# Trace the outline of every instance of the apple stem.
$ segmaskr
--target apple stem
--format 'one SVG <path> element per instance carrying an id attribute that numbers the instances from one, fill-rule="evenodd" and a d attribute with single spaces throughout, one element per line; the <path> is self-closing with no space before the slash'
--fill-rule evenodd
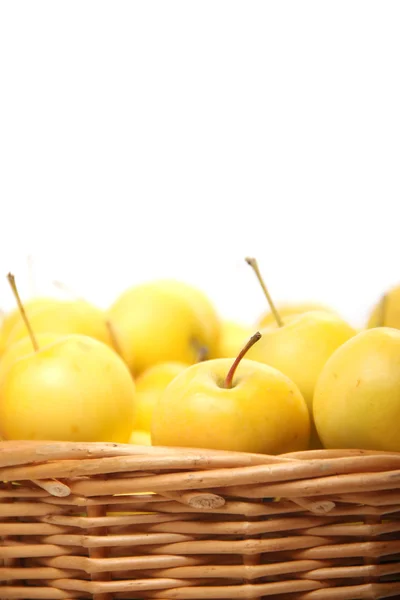
<path id="1" fill-rule="evenodd" d="M 206 347 L 204 346 L 200 346 L 199 349 L 197 358 L 197 362 L 203 362 L 207 360 L 208 356 L 208 351 Z"/>
<path id="2" fill-rule="evenodd" d="M 9 283 L 17 303 L 20 312 L 24 322 L 29 334 L 35 352 L 39 351 L 39 347 L 33 331 L 20 297 L 15 281 L 15 278 L 13 274 L 9 273 L 7 277 Z"/>
<path id="3" fill-rule="evenodd" d="M 254 344 L 261 339 L 262 336 L 260 332 L 256 332 L 248 341 L 236 358 L 229 371 L 226 377 L 224 387 L 231 390 L 234 375 L 239 364 L 245 355 Z"/>
<path id="4" fill-rule="evenodd" d="M 278 326 L 282 327 L 284 324 L 275 306 L 267 288 L 260 272 L 256 258 L 250 258 L 245 258 L 246 262 L 250 265 L 255 273 L 257 278 L 266 297 L 271 310 Z"/>
<path id="5" fill-rule="evenodd" d="M 208 358 L 208 348 L 205 346 L 199 343 L 197 339 L 193 338 L 191 341 L 192 346 L 196 352 L 196 362 L 203 362 L 207 360 Z"/>

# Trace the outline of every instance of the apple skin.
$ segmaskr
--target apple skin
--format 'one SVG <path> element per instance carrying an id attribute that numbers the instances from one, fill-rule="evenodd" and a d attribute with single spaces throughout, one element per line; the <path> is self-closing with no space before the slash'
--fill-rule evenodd
<path id="1" fill-rule="evenodd" d="M 336 314 L 334 310 L 331 308 L 319 303 L 307 302 L 301 302 L 297 303 L 281 303 L 276 305 L 277 311 L 284 322 L 286 318 L 295 316 L 312 311 L 325 311 Z M 275 318 L 272 312 L 270 310 L 260 318 L 258 322 L 258 327 L 261 329 L 275 324 Z"/>
<path id="2" fill-rule="evenodd" d="M 120 357 L 106 345 L 86 336 L 70 335 L 16 361 L 0 378 L 0 436 L 7 440 L 46 440 L 94 442 L 98 441 L 127 443 L 131 437 L 133 423 L 135 388 L 130 372 Z"/>
<path id="3" fill-rule="evenodd" d="M 318 433 L 326 448 L 354 448 L 379 451 L 400 452 L 400 331 L 393 328 L 381 327 L 361 332 L 337 349 L 324 366 L 316 385 L 313 407 L 314 418 Z"/>
<path id="4" fill-rule="evenodd" d="M 247 359 L 242 359 L 233 380 L 233 387 L 229 389 L 223 387 L 227 373 L 232 365 L 232 359 L 214 359 L 188 367 L 169 384 L 163 393 L 153 414 L 151 434 L 153 445 L 163 445 L 193 447 L 249 452 L 276 454 L 306 449 L 309 443 L 310 421 L 307 406 L 296 385 L 287 377 L 275 369 Z"/>
<path id="5" fill-rule="evenodd" d="M 151 446 L 151 436 L 149 432 L 148 431 L 138 430 L 134 430 L 131 435 L 129 441 L 129 443 L 133 445 L 146 446 Z"/>

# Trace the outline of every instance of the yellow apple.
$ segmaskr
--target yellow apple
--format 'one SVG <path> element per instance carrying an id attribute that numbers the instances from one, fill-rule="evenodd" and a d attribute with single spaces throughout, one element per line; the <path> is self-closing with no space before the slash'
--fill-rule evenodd
<path id="1" fill-rule="evenodd" d="M 150 431 L 153 412 L 163 391 L 172 380 L 180 373 L 187 368 L 186 364 L 175 362 L 158 363 L 144 372 L 135 380 L 136 386 L 135 414 L 133 426 L 135 430 Z"/>
<path id="2" fill-rule="evenodd" d="M 231 321 L 222 321 L 221 326 L 221 333 L 217 358 L 233 358 L 238 354 L 245 343 L 249 338 L 253 332 L 253 329 L 242 324 Z"/>
<path id="3" fill-rule="evenodd" d="M 394 287 L 387 291 L 387 292 L 375 306 L 372 311 L 368 319 L 367 328 L 372 328 L 380 326 L 385 326 L 400 329 L 400 285 Z"/>
<path id="4" fill-rule="evenodd" d="M 322 311 L 334 312 L 332 308 L 327 307 L 322 304 L 309 302 L 302 302 L 298 303 L 279 303 L 276 307 L 283 321 L 288 317 L 298 315 L 306 312 L 318 310 L 319 311 L 324 310 Z M 262 329 L 275 323 L 275 318 L 273 312 L 269 311 L 260 318 L 258 322 L 258 327 Z"/>
<path id="5" fill-rule="evenodd" d="M 162 279 L 152 282 L 153 286 L 162 290 L 166 290 L 180 298 L 184 299 L 193 309 L 203 322 L 207 330 L 208 348 L 208 358 L 212 358 L 216 357 L 221 329 L 221 324 L 219 316 L 214 305 L 205 293 L 196 287 L 177 280 Z"/>
<path id="6" fill-rule="evenodd" d="M 0 378 L 0 436 L 7 440 L 52 440 L 93 442 L 97 441 L 127 443 L 131 437 L 133 423 L 135 388 L 133 380 L 127 367 L 120 357 L 105 344 L 87 336 L 71 335 L 60 339 L 17 360 Z"/>
<path id="7" fill-rule="evenodd" d="M 192 364 L 208 356 L 210 349 L 214 347 L 214 340 L 210 339 L 210 328 L 188 302 L 185 298 L 166 288 L 150 283 L 145 283 L 129 289 L 120 296 L 109 310 L 108 317 L 117 336 L 122 355 L 133 373 L 137 375 L 155 364 L 172 361 Z"/>
<path id="8" fill-rule="evenodd" d="M 81 334 L 93 338 L 105 343 L 111 347 L 113 346 L 106 320 L 106 316 L 103 311 L 87 302 L 82 300 L 67 301 L 61 300 L 53 300 L 51 303 L 33 308 L 27 313 L 34 333 Z M 26 326 L 22 320 L 18 320 L 11 331 L 7 339 L 7 347 L 27 336 L 27 331 Z"/>
<path id="9" fill-rule="evenodd" d="M 310 425 L 309 415 L 306 404 L 296 385 L 287 377 L 274 368 L 243 358 L 245 347 L 233 364 L 231 359 L 214 359 L 190 366 L 175 378 L 164 391 L 153 414 L 151 434 L 153 445 L 180 446 L 275 454 L 306 449 L 309 443 Z"/>
<path id="10" fill-rule="evenodd" d="M 382 327 L 363 331 L 340 347 L 325 364 L 316 386 L 313 408 L 315 423 L 321 439 L 327 448 L 355 448 L 380 451 L 400 452 L 400 331 L 392 328 Z"/>

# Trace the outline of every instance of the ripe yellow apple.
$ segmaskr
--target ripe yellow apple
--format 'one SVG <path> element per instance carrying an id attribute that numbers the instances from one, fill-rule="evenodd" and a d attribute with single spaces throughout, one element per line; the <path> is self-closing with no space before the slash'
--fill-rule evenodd
<path id="1" fill-rule="evenodd" d="M 51 303 L 33 308 L 28 313 L 29 320 L 35 333 L 81 334 L 98 340 L 112 347 L 113 346 L 109 330 L 107 326 L 106 316 L 103 311 L 87 302 L 82 300 L 67 301 L 61 300 L 53 300 Z M 27 331 L 26 326 L 22 320 L 18 320 L 7 338 L 7 346 L 8 346 L 27 336 Z"/>
<path id="2" fill-rule="evenodd" d="M 248 353 L 248 358 L 270 365 L 281 371 L 297 384 L 311 411 L 315 384 L 320 373 L 327 360 L 336 349 L 356 334 L 355 330 L 346 322 L 335 314 L 323 311 L 311 311 L 296 316 L 288 317 L 281 328 L 275 324 L 262 330 L 262 339 Z"/>
<path id="3" fill-rule="evenodd" d="M 135 430 L 150 431 L 153 412 L 162 393 L 169 383 L 180 373 L 187 368 L 188 365 L 176 362 L 166 362 L 157 364 L 143 372 L 135 381 L 136 385 L 135 413 L 133 426 Z"/>
<path id="4" fill-rule="evenodd" d="M 400 329 L 400 285 L 394 287 L 387 291 L 387 292 L 375 306 L 372 311 L 368 319 L 367 328 L 372 328 L 381 326 L 385 326 Z"/>
<path id="5" fill-rule="evenodd" d="M 383 327 L 363 331 L 340 347 L 330 358 L 323 369 L 316 386 L 313 409 L 316 428 L 326 448 L 355 448 L 371 450 L 400 452 L 400 330 Z"/>
<path id="6" fill-rule="evenodd" d="M 198 288 L 178 280 L 161 279 L 153 282 L 152 285 L 162 290 L 166 290 L 180 298 L 184 299 L 193 309 L 203 322 L 207 330 L 208 348 L 208 358 L 212 358 L 216 357 L 221 330 L 221 324 L 219 316 L 214 305 L 205 293 Z"/>
<path id="7" fill-rule="evenodd" d="M 32 354 L 32 341 L 28 335 L 26 337 L 7 347 L 0 361 L 0 376 L 12 366 L 16 361 L 25 356 Z M 48 346 L 63 337 L 61 334 L 47 333 L 43 333 L 35 336 L 35 337 L 40 348 Z"/>
<path id="8" fill-rule="evenodd" d="M 324 310 L 322 311 L 335 312 L 330 308 L 318 303 L 306 302 L 302 302 L 300 303 L 285 303 L 277 304 L 276 307 L 283 321 L 288 317 L 302 314 L 306 312 L 318 310 L 319 311 Z M 262 329 L 270 325 L 275 324 L 275 318 L 273 312 L 269 311 L 260 318 L 258 322 L 258 327 Z"/>
<path id="9" fill-rule="evenodd" d="M 7 341 L 10 334 L 16 325 L 18 323 L 22 323 L 22 319 L 21 314 L 18 308 L 16 308 L 5 315 L 0 328 L 0 356 L 3 354 L 7 346 Z M 28 318 L 33 310 L 57 303 L 57 300 L 53 298 L 41 297 L 35 297 L 23 303 Z"/>
<path id="10" fill-rule="evenodd" d="M 129 441 L 130 444 L 145 446 L 151 446 L 151 437 L 150 432 L 146 431 L 138 430 L 134 430 L 131 435 Z"/>
<path id="11" fill-rule="evenodd" d="M 129 371 L 121 358 L 108 346 L 92 338 L 80 335 L 70 335 L 17 360 L 0 378 L 0 434 L 4 439 L 80 441 L 93 442 L 97 441 L 127 443 L 132 433 L 135 387 Z"/>
<path id="12" fill-rule="evenodd" d="M 219 348 L 217 358 L 232 358 L 236 356 L 252 333 L 253 329 L 247 326 L 231 321 L 222 321 Z"/>
<path id="13" fill-rule="evenodd" d="M 180 446 L 275 454 L 306 449 L 309 443 L 310 421 L 307 406 L 297 386 L 287 377 L 275 369 L 247 359 L 242 359 L 243 350 L 234 363 L 229 359 L 214 359 L 190 366 L 175 378 L 165 389 L 153 414 L 151 434 L 153 445 Z"/>
<path id="14" fill-rule="evenodd" d="M 168 289 L 149 283 L 145 283 L 129 289 L 120 296 L 109 310 L 108 317 L 117 335 L 121 354 L 132 371 L 136 375 L 156 364 L 169 361 L 192 364 L 208 356 L 210 348 L 213 348 L 214 341 L 210 339 L 210 330 L 198 313 L 185 299 Z"/>

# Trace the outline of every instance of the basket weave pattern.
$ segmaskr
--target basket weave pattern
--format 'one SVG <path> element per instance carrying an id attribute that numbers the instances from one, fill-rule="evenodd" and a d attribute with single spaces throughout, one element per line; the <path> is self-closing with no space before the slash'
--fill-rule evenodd
<path id="1" fill-rule="evenodd" d="M 400 454 L 357 451 L 312 451 L 277 457 L 192 449 L 148 448 L 113 444 L 89 444 L 46 442 L 0 442 L 0 551 L 0 599 L 148 599 L 201 599 L 340 600 L 400 598 Z"/>

